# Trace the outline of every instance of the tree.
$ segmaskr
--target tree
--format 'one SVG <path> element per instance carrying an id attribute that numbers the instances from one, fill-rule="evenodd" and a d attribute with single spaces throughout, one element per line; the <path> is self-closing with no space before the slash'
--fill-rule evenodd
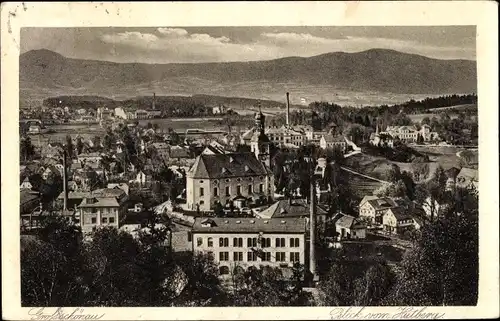
<path id="1" fill-rule="evenodd" d="M 72 139 L 70 135 L 67 135 L 66 137 L 66 141 L 65 148 L 67 155 L 68 159 L 72 159 L 74 155 L 75 147 L 74 147 Z"/>
<path id="2" fill-rule="evenodd" d="M 478 210 L 477 195 L 473 192 L 465 190 L 459 197 L 461 203 L 465 203 L 467 212 L 463 212 L 452 206 L 448 209 L 446 214 L 440 217 L 435 221 L 424 226 L 412 249 L 407 252 L 402 261 L 402 269 L 395 287 L 387 299 L 387 304 L 394 305 L 473 305 L 477 304 L 478 290 Z"/>
<path id="3" fill-rule="evenodd" d="M 289 280 L 283 276 L 281 269 L 263 266 L 259 269 L 252 266 L 248 270 L 238 269 L 237 267 L 233 268 L 233 278 L 234 288 L 232 298 L 232 305 L 239 306 L 275 306 L 288 306 L 311 305 L 312 299 L 309 293 L 303 292 L 302 285 L 305 271 L 302 265 L 295 265 L 292 272 L 292 276 Z"/>
<path id="4" fill-rule="evenodd" d="M 81 154 L 83 151 L 84 146 L 82 138 L 79 136 L 78 138 L 77 136 L 76 143 L 76 147 L 77 155 Z"/>
<path id="5" fill-rule="evenodd" d="M 419 133 L 417 137 L 417 142 L 418 144 L 422 144 L 424 143 L 424 139 L 422 135 Z"/>
<path id="6" fill-rule="evenodd" d="M 21 160 L 25 162 L 29 161 L 29 160 L 33 159 L 33 158 L 35 154 L 35 149 L 32 143 L 30 138 L 27 136 L 21 138 L 20 151 Z"/>
<path id="7" fill-rule="evenodd" d="M 431 123 L 431 122 L 430 118 L 426 116 L 427 117 L 424 117 L 421 121 L 421 125 L 430 125 Z"/>
<path id="8" fill-rule="evenodd" d="M 68 223 L 64 218 L 56 217 L 47 217 L 41 221 L 42 227 L 37 233 L 36 237 L 32 239 L 21 238 L 21 301 L 23 306 L 80 306 L 84 304 L 82 300 L 84 293 L 82 286 L 82 266 L 80 247 L 81 233 L 78 228 Z"/>
<path id="9" fill-rule="evenodd" d="M 395 276 L 388 265 L 384 262 L 376 262 L 368 268 L 363 277 L 357 279 L 355 283 L 355 306 L 375 306 L 380 305 L 383 300 L 389 293 L 395 281 Z"/>

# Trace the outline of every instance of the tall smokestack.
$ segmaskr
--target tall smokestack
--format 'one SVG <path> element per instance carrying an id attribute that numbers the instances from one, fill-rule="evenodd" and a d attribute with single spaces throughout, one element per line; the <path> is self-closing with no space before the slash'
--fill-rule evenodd
<path id="1" fill-rule="evenodd" d="M 65 149 L 63 152 L 63 185 L 64 199 L 63 210 L 66 211 L 68 210 L 68 206 L 67 208 L 68 202 L 68 191 L 67 172 L 67 153 Z"/>
<path id="2" fill-rule="evenodd" d="M 156 105 L 155 107 L 156 101 L 156 96 L 154 92 L 153 95 L 152 109 L 155 110 L 155 109 Z"/>
<path id="3" fill-rule="evenodd" d="M 313 281 L 317 281 L 316 266 L 315 248 L 316 238 L 316 198 L 314 185 L 314 181 L 315 180 L 311 179 L 310 188 L 310 239 L 309 246 L 310 244 L 309 259 L 309 265 L 310 271 L 313 276 Z"/>
<path id="4" fill-rule="evenodd" d="M 290 107 L 289 96 L 289 92 L 287 92 L 286 95 L 286 126 L 289 127 L 289 119 Z"/>

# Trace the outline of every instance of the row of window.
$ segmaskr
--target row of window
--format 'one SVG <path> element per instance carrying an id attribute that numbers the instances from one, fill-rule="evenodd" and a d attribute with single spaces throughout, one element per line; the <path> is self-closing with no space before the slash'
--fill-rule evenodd
<path id="1" fill-rule="evenodd" d="M 230 186 L 226 186 L 225 189 L 225 194 L 226 198 L 231 196 L 231 191 Z M 249 184 L 247 187 L 247 193 L 250 194 L 254 193 L 253 185 Z M 214 187 L 213 192 L 213 196 L 215 197 L 219 196 L 219 189 L 218 187 Z M 199 188 L 199 194 L 201 198 L 205 195 L 203 186 Z M 236 194 L 239 195 L 241 194 L 241 185 L 236 186 Z M 259 184 L 259 193 L 263 193 L 264 191 L 264 186 L 263 184 Z"/>
<path id="2" fill-rule="evenodd" d="M 251 262 L 258 261 L 259 256 L 256 252 L 251 251 L 247 252 L 246 261 Z M 274 258 L 276 262 L 286 262 L 287 260 L 286 256 L 286 252 L 276 252 Z M 300 252 L 289 252 L 289 262 L 300 262 Z M 233 252 L 232 261 L 239 262 L 243 261 L 243 252 Z M 272 257 L 270 252 L 261 252 L 260 257 L 261 261 L 266 261 L 271 262 Z M 219 252 L 219 261 L 229 261 L 230 256 L 229 252 Z M 209 254 L 213 256 L 213 252 L 208 252 Z"/>
<path id="3" fill-rule="evenodd" d="M 236 178 L 237 182 L 241 182 L 242 180 L 242 178 Z M 215 184 L 217 184 L 220 182 L 217 180 L 213 180 L 214 185 Z M 225 179 L 225 182 L 228 183 L 232 180 L 228 178 L 229 179 Z M 253 177 L 248 177 L 249 182 L 250 181 L 253 181 Z M 262 180 L 265 178 L 262 176 L 260 176 L 259 179 Z M 199 183 L 201 184 L 205 182 L 202 179 Z"/>
<path id="4" fill-rule="evenodd" d="M 101 219 L 101 223 L 105 224 L 110 223 L 115 223 L 115 218 L 113 217 L 102 217 Z M 96 224 L 97 220 L 96 217 L 92 217 L 91 220 L 91 224 Z"/>
<path id="5" fill-rule="evenodd" d="M 257 247 L 259 243 L 263 247 L 271 247 L 271 238 L 260 238 L 262 239 L 254 238 L 247 238 L 247 247 Z M 229 237 L 219 237 L 219 247 L 229 247 Z M 233 238 L 232 247 L 243 247 L 243 238 L 238 237 Z M 285 238 L 275 238 L 275 247 L 286 247 L 286 242 Z M 289 247 L 300 247 L 300 242 L 299 238 L 289 238 Z M 213 238 L 208 236 L 207 243 L 207 247 L 213 247 Z M 203 246 L 203 238 L 198 236 L 197 241 L 197 247 Z"/>

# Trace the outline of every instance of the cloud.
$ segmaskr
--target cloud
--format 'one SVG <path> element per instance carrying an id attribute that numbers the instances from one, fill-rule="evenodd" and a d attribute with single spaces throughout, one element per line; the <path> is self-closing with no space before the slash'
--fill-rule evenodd
<path id="1" fill-rule="evenodd" d="M 158 28 L 157 31 L 164 36 L 182 37 L 188 35 L 188 33 L 185 29 L 177 28 Z"/>
<path id="2" fill-rule="evenodd" d="M 475 56 L 474 49 L 455 47 L 442 47 L 435 45 L 423 44 L 413 40 L 367 37 L 354 37 L 350 36 L 331 38 L 321 37 L 306 33 L 281 32 L 277 33 L 267 32 L 262 33 L 248 43 L 237 43 L 225 36 L 215 37 L 205 33 L 196 33 L 190 34 L 187 30 L 180 28 L 157 28 L 154 33 L 150 33 L 133 31 L 102 35 L 101 40 L 106 43 L 115 45 L 114 51 L 120 52 L 119 45 L 127 47 L 129 51 L 123 49 L 119 55 L 122 60 L 132 56 L 136 62 L 142 55 L 149 62 L 165 63 L 170 62 L 212 62 L 260 60 L 280 58 L 290 56 L 312 56 L 336 51 L 357 52 L 375 48 L 391 49 L 411 53 L 415 53 L 431 57 L 451 59 L 458 58 L 470 58 Z"/>
<path id="3" fill-rule="evenodd" d="M 107 43 L 114 44 L 121 44 L 133 46 L 137 45 L 144 46 L 149 46 L 157 41 L 158 41 L 158 36 L 149 33 L 133 32 L 123 32 L 121 33 L 109 34 L 105 34 L 101 36 L 101 40 Z"/>
<path id="4" fill-rule="evenodd" d="M 336 41 L 339 39 L 335 39 L 319 37 L 306 33 L 291 33 L 283 32 L 281 33 L 262 33 L 261 36 L 265 39 L 280 42 L 291 43 L 295 43 L 322 44 L 328 44 Z"/>

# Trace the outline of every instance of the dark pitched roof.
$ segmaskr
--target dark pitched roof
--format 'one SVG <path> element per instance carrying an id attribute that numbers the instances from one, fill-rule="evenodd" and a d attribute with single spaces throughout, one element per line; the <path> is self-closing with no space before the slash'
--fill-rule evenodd
<path id="1" fill-rule="evenodd" d="M 231 177 L 250 176 L 267 175 L 268 172 L 264 165 L 251 153 L 234 153 L 230 154 L 199 155 L 196 159 L 194 164 L 188 172 L 188 176 L 196 178 L 220 178 Z"/>
<path id="2" fill-rule="evenodd" d="M 360 222 L 359 223 L 355 217 L 343 214 L 340 214 L 336 219 L 335 225 L 341 226 L 342 227 L 351 229 L 352 228 L 357 227 L 361 228 L 365 226 Z"/>
<path id="3" fill-rule="evenodd" d="M 294 199 L 291 205 L 289 200 L 280 200 L 275 203 L 268 208 L 263 211 L 259 214 L 268 217 L 277 218 L 281 218 L 302 217 L 310 215 L 310 204 L 308 204 L 306 200 L 302 199 Z M 316 215 L 324 215 L 328 212 L 324 208 L 319 205 L 316 205 Z"/>
<path id="4" fill-rule="evenodd" d="M 392 212 L 398 221 L 404 220 L 411 219 L 413 218 L 411 214 L 406 212 L 401 208 L 392 208 L 386 213 Z"/>
<path id="5" fill-rule="evenodd" d="M 385 197 L 386 198 L 382 198 L 369 200 L 368 201 L 372 206 L 375 210 L 379 210 L 386 209 L 390 208 L 397 207 L 397 205 L 391 198 Z"/>
<path id="6" fill-rule="evenodd" d="M 236 233 L 305 233 L 306 229 L 305 220 L 301 218 L 258 219 L 254 218 L 250 219 L 246 218 L 215 218 L 211 217 L 207 218 L 201 217 L 197 217 L 191 231 L 199 233 L 227 233 L 231 232 Z"/>

